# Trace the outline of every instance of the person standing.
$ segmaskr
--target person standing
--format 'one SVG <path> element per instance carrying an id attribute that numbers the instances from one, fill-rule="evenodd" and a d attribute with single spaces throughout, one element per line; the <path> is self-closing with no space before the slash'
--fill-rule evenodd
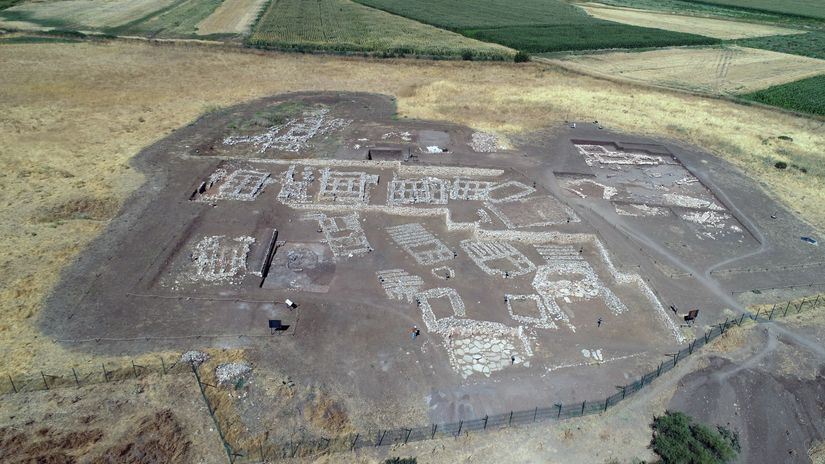
<path id="1" fill-rule="evenodd" d="M 603 321 L 603 320 L 600 316 L 597 321 L 597 327 L 600 327 Z"/>

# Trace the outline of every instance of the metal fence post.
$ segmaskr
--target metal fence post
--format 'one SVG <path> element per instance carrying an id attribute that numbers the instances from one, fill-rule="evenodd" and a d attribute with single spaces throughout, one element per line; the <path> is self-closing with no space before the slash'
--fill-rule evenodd
<path id="1" fill-rule="evenodd" d="M 786 317 L 791 302 L 789 300 L 788 304 L 785 309 L 783 315 L 783 317 Z"/>
<path id="2" fill-rule="evenodd" d="M 753 316 L 753 320 L 756 321 L 758 318 L 761 311 L 761 308 L 758 308 L 757 312 L 755 316 Z"/>
<path id="3" fill-rule="evenodd" d="M 583 401 L 582 404 L 581 414 L 583 417 L 585 408 L 586 402 L 587 401 Z"/>
<path id="4" fill-rule="evenodd" d="M 511 426 L 512 423 L 513 411 L 511 411 L 509 417 L 508 423 L 508 427 Z"/>
<path id="5" fill-rule="evenodd" d="M 13 381 L 13 380 L 9 373 L 8 376 L 7 374 L 8 378 L 13 388 L 13 391 L 16 393 L 18 393 L 18 391 Z"/>
<path id="6" fill-rule="evenodd" d="M 797 313 L 798 315 L 801 312 L 802 308 L 806 301 L 805 302 L 805 298 L 803 298 L 803 299 L 799 306 Z"/>
<path id="7" fill-rule="evenodd" d="M 404 442 L 405 446 L 407 444 L 412 431 L 412 429 L 407 429 L 407 434 L 405 438 Z"/>
<path id="8" fill-rule="evenodd" d="M 167 373 L 166 370 L 165 363 L 162 357 L 160 357 L 160 359 L 162 367 L 162 373 L 165 375 Z"/>
<path id="9" fill-rule="evenodd" d="M 437 431 L 438 425 L 439 424 L 433 424 L 432 432 L 431 437 L 431 439 L 434 439 L 434 437 Z"/>
<path id="10" fill-rule="evenodd" d="M 76 371 L 74 367 L 72 367 L 72 370 L 74 378 L 78 387 L 80 386 L 78 377 Z"/>
<path id="11" fill-rule="evenodd" d="M 743 313 L 740 318 L 738 325 L 741 326 L 742 323 L 746 314 L 744 313 Z"/>
<path id="12" fill-rule="evenodd" d="M 563 405 L 560 403 L 554 405 L 558 407 L 558 410 L 557 419 L 560 419 L 560 415 L 562 410 Z"/>
<path id="13" fill-rule="evenodd" d="M 487 430 L 486 429 L 488 422 L 488 415 L 485 415 L 484 422 L 483 430 Z"/>
<path id="14" fill-rule="evenodd" d="M 610 397 L 608 396 L 605 400 L 605 404 L 603 412 L 607 412 L 606 411 L 608 407 Z"/>
<path id="15" fill-rule="evenodd" d="M 134 374 L 136 379 L 138 378 L 137 368 L 133 360 L 131 360 L 131 362 L 133 369 Z"/>
<path id="16" fill-rule="evenodd" d="M 353 441 L 350 447 L 350 449 L 351 451 L 355 449 L 357 443 L 360 436 L 359 432 L 358 434 L 357 432 L 355 438 Z"/>
<path id="17" fill-rule="evenodd" d="M 104 374 L 105 381 L 108 382 L 109 380 L 108 373 L 105 367 L 105 363 L 102 363 L 102 366 Z"/>
<path id="18" fill-rule="evenodd" d="M 813 307 L 817 307 L 818 306 L 818 302 L 820 298 L 820 295 L 817 295 L 816 299 L 813 305 Z"/>
<path id="19" fill-rule="evenodd" d="M 769 315 L 769 316 L 768 320 L 772 320 L 772 318 L 775 308 L 775 304 L 771 311 Z"/>
<path id="20" fill-rule="evenodd" d="M 663 364 L 661 361 L 657 369 L 657 378 L 661 375 L 661 371 L 663 366 Z M 624 392 L 623 394 L 623 399 L 624 397 Z"/>
<path id="21" fill-rule="evenodd" d="M 459 427 L 457 433 L 456 432 L 456 437 L 460 436 L 461 431 L 463 426 L 463 418 L 459 423 Z"/>
<path id="22" fill-rule="evenodd" d="M 384 431 L 383 431 L 378 442 L 375 446 L 377 447 L 381 446 L 382 443 L 385 435 L 386 434 L 386 430 Z"/>
<path id="23" fill-rule="evenodd" d="M 538 410 L 537 406 L 534 411 L 534 417 L 533 422 L 536 422 L 537 414 L 537 408 Z"/>
<path id="24" fill-rule="evenodd" d="M 44 371 L 40 371 L 42 377 L 46 390 L 49 390 L 49 387 L 45 376 L 43 372 Z"/>

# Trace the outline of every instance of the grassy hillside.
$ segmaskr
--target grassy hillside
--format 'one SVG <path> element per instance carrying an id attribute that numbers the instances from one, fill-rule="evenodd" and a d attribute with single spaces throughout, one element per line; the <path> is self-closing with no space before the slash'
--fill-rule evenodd
<path id="1" fill-rule="evenodd" d="M 558 0 L 526 0 L 515 2 L 503 0 L 444 1 L 440 0 L 357 0 L 359 3 L 435 26 L 459 32 L 470 37 L 502 44 L 512 48 L 534 53 L 558 51 L 615 48 L 627 48 L 706 44 L 717 43 L 716 39 L 655 29 L 626 25 L 595 19 L 589 16 L 581 9 Z"/>
<path id="2" fill-rule="evenodd" d="M 277 0 L 271 2 L 256 25 L 248 41 L 251 46 L 301 51 L 324 50 L 342 52 L 359 52 L 389 55 L 418 55 L 448 57 L 461 57 L 473 59 L 510 59 L 513 52 L 501 46 L 480 42 L 454 33 L 387 13 L 345 0 Z"/>
<path id="3" fill-rule="evenodd" d="M 818 76 L 777 86 L 743 95 L 745 99 L 801 112 L 825 116 L 825 80 L 825 75 Z"/>

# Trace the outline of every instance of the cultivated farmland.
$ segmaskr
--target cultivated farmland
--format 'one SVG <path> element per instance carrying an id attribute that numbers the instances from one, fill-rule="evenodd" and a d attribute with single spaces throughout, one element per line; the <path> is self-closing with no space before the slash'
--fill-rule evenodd
<path id="1" fill-rule="evenodd" d="M 530 0 L 516 4 L 500 0 L 481 0 L 470 4 L 432 0 L 409 2 L 398 0 L 358 0 L 360 3 L 425 23 L 452 30 L 477 39 L 502 44 L 509 47 L 533 53 L 573 50 L 652 47 L 675 45 L 713 44 L 714 39 L 695 35 L 633 26 L 600 20 L 590 17 L 580 8 L 555 0 Z"/>
<path id="2" fill-rule="evenodd" d="M 640 83 L 709 93 L 726 94 L 749 92 L 825 73 L 825 61 L 749 48 L 729 47 L 724 48 L 675 49 L 647 51 L 638 53 L 608 53 L 566 57 L 556 61 L 567 67 L 589 73 L 624 79 Z"/>
<path id="3" fill-rule="evenodd" d="M 741 96 L 746 99 L 801 112 L 825 116 L 825 101 L 822 97 L 825 93 L 825 74 L 806 79 L 772 87 Z"/>
<path id="4" fill-rule="evenodd" d="M 195 33 L 197 24 L 212 13 L 221 4 L 221 0 L 158 0 L 136 1 L 115 0 L 103 2 L 90 0 L 69 0 L 57 2 L 34 2 L 21 4 L 0 12 L 0 19 L 24 21 L 35 25 L 85 31 L 94 30 L 121 35 L 137 35 L 169 37 L 189 36 Z M 24 29 L 30 29 L 24 25 L 19 25 Z"/>
<path id="5" fill-rule="evenodd" d="M 307 2 L 299 0 L 284 0 L 271 3 L 255 27 L 249 41 L 251 46 L 302 51 L 325 50 L 340 52 L 357 52 L 397 55 L 463 56 L 478 59 L 508 59 L 514 52 L 498 45 L 482 43 L 457 34 L 396 16 L 345 0 L 321 0 L 317 2 Z"/>
<path id="6" fill-rule="evenodd" d="M 231 33 L 242 34 L 248 32 L 257 15 L 267 2 L 264 0 L 225 0 L 221 4 L 212 14 L 200 22 L 197 26 L 198 34 Z"/>
<path id="7" fill-rule="evenodd" d="M 198 24 L 205 18 L 211 15 L 220 4 L 222 0 L 185 0 L 175 4 L 172 8 L 161 11 L 141 21 L 133 22 L 110 31 L 120 34 L 136 34 L 152 36 L 189 36 L 196 32 Z"/>
<path id="8" fill-rule="evenodd" d="M 69 29 L 101 29 L 118 27 L 129 23 L 138 22 L 155 14 L 161 10 L 172 7 L 176 4 L 175 0 L 148 0 L 139 2 L 128 0 L 116 0 L 104 2 L 89 0 L 67 0 L 58 2 L 37 2 L 19 4 L 2 12 L 2 17 L 11 20 L 27 21 L 46 26 L 51 26 Z"/>
<path id="9" fill-rule="evenodd" d="M 595 18 L 643 27 L 647 27 L 694 34 L 723 39 L 738 39 L 754 37 L 786 35 L 791 34 L 801 34 L 803 31 L 772 26 L 719 19 L 681 15 L 619 7 L 612 7 L 596 4 L 583 4 L 582 8 Z"/>
<path id="10" fill-rule="evenodd" d="M 782 35 L 744 39 L 737 42 L 741 46 L 758 48 L 780 52 L 822 59 L 825 59 L 825 32 L 809 32 L 804 34 L 790 36 Z"/>
<path id="11" fill-rule="evenodd" d="M 791 1 L 759 0 L 687 0 L 693 2 L 714 4 L 758 10 L 797 16 L 802 16 L 821 19 L 825 19 L 825 7 L 821 0 L 799 0 Z"/>

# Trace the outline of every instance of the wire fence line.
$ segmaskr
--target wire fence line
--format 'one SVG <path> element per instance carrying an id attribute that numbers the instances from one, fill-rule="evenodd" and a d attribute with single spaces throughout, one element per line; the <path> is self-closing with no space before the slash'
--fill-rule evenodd
<path id="1" fill-rule="evenodd" d="M 616 387 L 617 393 L 598 400 L 569 403 L 559 403 L 524 410 L 508 412 L 455 422 L 389 429 L 366 433 L 358 433 L 332 438 L 317 438 L 281 443 L 262 443 L 255 449 L 236 448 L 224 440 L 223 445 L 227 452 L 230 463 L 254 463 L 331 453 L 350 452 L 361 448 L 397 445 L 499 429 L 553 420 L 562 420 L 602 413 L 639 391 L 659 377 L 675 368 L 678 363 L 723 334 L 733 326 L 740 326 L 749 322 L 764 323 L 777 318 L 801 313 L 805 309 L 812 309 L 825 305 L 825 299 L 817 295 L 815 299 L 809 298 L 775 305 L 770 309 L 760 309 L 754 314 L 744 313 L 733 319 L 728 319 L 712 327 L 677 352 L 666 354 L 670 359 L 662 362 L 654 369 L 628 384 Z M 212 410 L 208 397 L 204 395 L 208 408 Z M 226 435 L 219 430 L 222 439 Z"/>
<path id="2" fill-rule="evenodd" d="M 777 318 L 793 315 L 825 305 L 825 298 L 818 295 L 814 298 L 806 298 L 781 304 L 775 304 L 769 309 L 760 308 L 755 314 L 745 313 L 734 319 L 728 319 L 714 326 L 675 353 L 667 354 L 670 358 L 629 384 L 618 386 L 615 394 L 598 400 L 569 403 L 559 403 L 455 422 L 390 429 L 367 433 L 358 433 L 332 438 L 317 438 L 281 443 L 262 443 L 255 449 L 236 448 L 226 440 L 226 432 L 221 427 L 214 408 L 205 392 L 206 383 L 202 382 L 197 367 L 177 359 L 170 361 L 160 357 L 157 362 L 103 363 L 97 368 L 68 368 L 59 373 L 52 370 L 42 370 L 37 373 L 13 377 L 8 375 L 5 382 L 0 381 L 0 395 L 74 387 L 140 378 L 151 374 L 176 375 L 193 373 L 228 457 L 230 463 L 247 463 L 350 451 L 362 448 L 395 445 L 499 429 L 551 420 L 561 420 L 606 412 L 611 407 L 637 392 L 665 373 L 673 369 L 681 361 L 726 332 L 729 328 L 749 322 L 764 323 Z"/>
<path id="3" fill-rule="evenodd" d="M 149 363 L 144 360 L 139 363 L 133 360 L 127 363 L 102 363 L 98 366 L 92 367 L 69 367 L 58 370 L 54 369 L 44 369 L 37 372 L 16 376 L 6 375 L 6 379 L 0 379 L 0 394 L 9 394 L 47 390 L 70 387 L 82 387 L 88 385 L 141 378 L 152 374 L 170 375 L 190 374 L 190 365 L 177 359 L 169 360 L 159 357 L 156 361 Z"/>

